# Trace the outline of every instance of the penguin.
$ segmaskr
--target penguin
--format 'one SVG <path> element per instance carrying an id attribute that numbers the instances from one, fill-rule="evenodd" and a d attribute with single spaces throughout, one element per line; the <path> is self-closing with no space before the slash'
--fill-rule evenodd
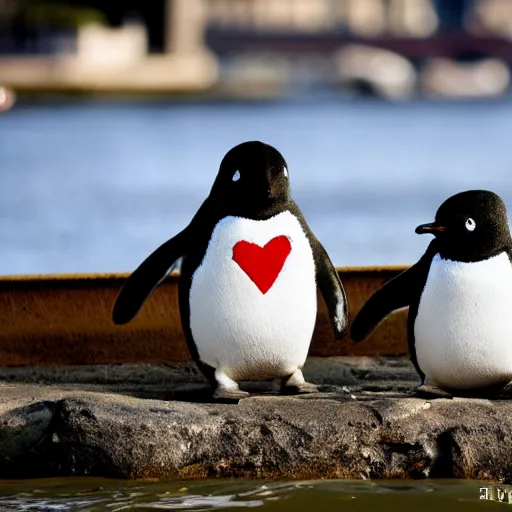
<path id="1" fill-rule="evenodd" d="M 317 285 L 321 292 L 328 310 L 336 339 L 346 338 L 348 328 L 348 308 L 345 290 L 327 253 L 308 226 L 297 204 L 292 200 L 288 165 L 281 153 L 270 145 L 257 141 L 249 141 L 236 146 L 225 155 L 208 196 L 186 228 L 150 254 L 128 278 L 118 294 L 112 313 L 113 322 L 118 325 L 126 324 L 135 316 L 149 295 L 166 275 L 177 260 L 181 257 L 181 269 L 178 288 L 181 323 L 191 356 L 208 380 L 214 392 L 214 398 L 240 399 L 250 394 L 239 389 L 239 382 L 281 379 L 281 393 L 307 393 L 319 391 L 315 385 L 305 381 L 301 370 L 308 354 L 317 314 Z"/>
<path id="2" fill-rule="evenodd" d="M 356 342 L 364 340 L 388 314 L 395 310 L 408 307 L 408 341 L 411 360 L 421 379 L 421 383 L 416 392 L 444 396 L 489 394 L 503 389 L 512 379 L 512 243 L 505 204 L 497 194 L 484 190 L 469 190 L 450 197 L 439 207 L 434 222 L 416 227 L 416 234 L 430 234 L 434 236 L 426 251 L 417 263 L 388 282 L 367 301 L 351 323 L 351 339 Z"/>

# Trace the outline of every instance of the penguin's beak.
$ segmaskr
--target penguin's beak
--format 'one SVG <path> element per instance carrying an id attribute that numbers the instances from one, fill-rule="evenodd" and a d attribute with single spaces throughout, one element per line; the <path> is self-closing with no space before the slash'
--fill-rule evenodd
<path id="1" fill-rule="evenodd" d="M 435 223 L 427 223 L 429 224 L 424 224 L 417 227 L 415 231 L 418 234 L 431 234 L 436 235 L 445 231 L 445 227 L 443 226 L 438 225 Z"/>

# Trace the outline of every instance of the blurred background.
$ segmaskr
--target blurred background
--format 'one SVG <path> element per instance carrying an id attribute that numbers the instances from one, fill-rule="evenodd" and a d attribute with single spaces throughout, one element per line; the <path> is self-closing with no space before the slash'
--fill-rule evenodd
<path id="1" fill-rule="evenodd" d="M 512 58 L 512 0 L 177 0 L 77 1 L 0 0 L 0 274 L 131 271 L 156 247 L 185 227 L 209 191 L 223 156 L 232 146 L 247 140 L 261 140 L 276 146 L 288 161 L 293 194 L 313 230 L 337 266 L 411 264 L 424 252 L 430 237 L 413 234 L 417 224 L 431 221 L 440 203 L 454 193 L 475 187 L 497 191 L 511 208 L 512 192 L 510 185 L 512 112 L 510 81 Z"/>

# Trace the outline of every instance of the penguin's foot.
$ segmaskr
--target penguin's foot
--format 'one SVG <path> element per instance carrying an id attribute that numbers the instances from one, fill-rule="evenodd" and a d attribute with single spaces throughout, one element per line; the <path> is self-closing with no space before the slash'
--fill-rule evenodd
<path id="1" fill-rule="evenodd" d="M 448 392 L 443 390 L 437 386 L 428 384 L 425 384 L 418 386 L 414 392 L 415 396 L 420 398 L 435 399 L 445 398 L 446 399 L 453 399 L 453 395 Z"/>
<path id="2" fill-rule="evenodd" d="M 297 389 L 298 393 L 303 394 L 314 393 L 318 393 L 319 389 L 317 385 L 316 385 L 312 383 L 306 382 L 300 386 L 297 387 Z"/>
<path id="3" fill-rule="evenodd" d="M 215 372 L 215 379 L 217 383 L 217 387 L 213 395 L 213 399 L 221 399 L 238 400 L 246 397 L 250 395 L 248 392 L 240 390 L 238 384 L 230 378 L 221 370 L 217 369 Z"/>
<path id="4" fill-rule="evenodd" d="M 448 390 L 454 397 L 469 398 L 473 398 L 488 399 L 495 398 L 504 397 L 504 389 L 508 383 L 504 382 L 488 386 L 481 388 L 462 389 L 452 390 Z"/>
<path id="5" fill-rule="evenodd" d="M 306 382 L 299 386 L 281 386 L 281 394 L 291 395 L 298 394 L 305 394 L 318 393 L 319 390 L 317 385 L 310 383 Z"/>
<path id="6" fill-rule="evenodd" d="M 314 384 L 305 381 L 301 370 L 297 369 L 291 376 L 282 379 L 281 392 L 283 394 L 302 394 L 315 393 L 319 392 L 318 387 Z"/>
<path id="7" fill-rule="evenodd" d="M 213 398 L 218 400 L 221 399 L 233 400 L 237 400 L 248 397 L 250 394 L 247 392 L 239 389 L 235 389 L 217 388 L 213 394 Z"/>

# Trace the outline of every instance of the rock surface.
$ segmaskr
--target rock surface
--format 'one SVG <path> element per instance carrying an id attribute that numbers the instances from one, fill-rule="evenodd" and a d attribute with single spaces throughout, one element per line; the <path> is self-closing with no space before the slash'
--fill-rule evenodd
<path id="1" fill-rule="evenodd" d="M 508 483 L 512 482 L 512 404 L 507 393 L 488 399 L 457 398 L 428 400 L 412 397 L 411 392 L 419 383 L 412 366 L 406 359 L 331 358 L 309 360 L 305 372 L 307 378 L 321 385 L 321 394 L 287 397 L 278 396 L 271 384 L 247 387 L 255 394 L 237 403 L 212 403 L 197 370 L 191 363 L 167 367 L 127 366 L 60 368 L 0 368 L 0 478 L 16 478 L 89 475 L 124 478 L 209 477 L 308 478 L 430 478 L 450 477 L 499 480 Z"/>

